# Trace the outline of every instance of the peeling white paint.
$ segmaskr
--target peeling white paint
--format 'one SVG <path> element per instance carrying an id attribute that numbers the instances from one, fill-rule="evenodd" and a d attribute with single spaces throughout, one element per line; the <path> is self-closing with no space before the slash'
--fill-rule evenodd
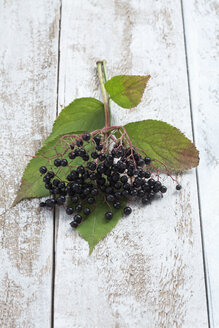
<path id="1" fill-rule="evenodd" d="M 219 146 L 218 141 L 219 137 L 218 132 L 219 113 L 218 108 L 218 89 L 219 81 L 218 68 L 219 64 L 218 39 L 217 41 L 219 24 L 218 20 L 219 12 L 219 5 L 217 1 L 188 1 L 184 0 L 183 3 L 186 37 L 191 94 L 191 99 L 193 114 L 193 120 L 196 144 L 200 151 L 201 156 L 200 165 L 198 169 L 201 209 L 206 263 L 209 305 L 211 322 L 211 327 L 219 328 L 219 315 L 218 311 L 219 305 L 219 272 L 218 257 L 219 241 L 218 237 L 219 233 L 219 205 L 218 201 L 219 189 L 217 178 L 219 175 Z"/>
<path id="2" fill-rule="evenodd" d="M 207 317 L 197 194 L 195 172 L 191 171 L 181 178 L 183 189 L 180 194 L 174 191 L 175 186 L 169 181 L 169 192 L 163 199 L 146 208 L 135 207 L 132 215 L 121 220 L 115 229 L 102 241 L 97 246 L 89 258 L 87 243 L 68 227 L 69 220 L 61 210 L 59 218 L 57 242 L 55 294 L 55 327 L 155 327 L 182 327 L 186 328 L 207 327 Z M 192 137 L 182 20 L 180 2 L 172 1 L 103 1 L 100 6 L 96 1 L 71 2 L 71 0 L 63 2 L 60 65 L 59 98 L 60 105 L 65 106 L 76 97 L 89 96 L 100 97 L 95 64 L 97 60 L 106 59 L 110 77 L 117 74 L 148 74 L 152 76 L 142 102 L 136 110 L 119 109 L 114 103 L 112 107 L 112 123 L 119 124 L 146 118 L 160 119 L 173 124 L 185 132 L 188 137 Z"/>
<path id="3" fill-rule="evenodd" d="M 208 328 L 198 202 L 195 171 L 193 170 L 179 178 L 184 188 L 177 194 L 171 181 L 167 180 L 168 194 L 147 208 L 134 207 L 132 215 L 121 220 L 113 231 L 95 247 L 91 257 L 88 256 L 88 245 L 69 225 L 70 220 L 61 209 L 57 219 L 56 270 L 55 288 L 54 327 L 59 328 L 87 327 L 92 328 L 102 327 L 107 328 L 149 327 Z M 28 159 L 39 147 L 50 131 L 55 117 L 58 50 L 59 0 L 29 2 L 25 1 L 6 0 L 0 3 L 0 25 L 4 32 L 0 36 L 0 123 L 1 131 L 0 150 L 0 326 L 4 328 L 51 327 L 52 262 L 53 224 L 52 213 L 39 211 L 38 200 L 25 201 L 11 210 L 7 210 L 12 202 Z M 124 0 L 104 1 L 90 0 L 78 1 L 62 0 L 59 94 L 59 109 L 78 97 L 92 96 L 100 99 L 100 91 L 96 74 L 96 60 L 106 59 L 110 77 L 117 74 L 151 74 L 151 78 L 141 104 L 134 110 L 120 109 L 112 103 L 112 122 L 118 124 L 150 118 L 164 120 L 178 127 L 191 139 L 192 134 L 183 33 L 183 28 L 180 1 Z M 205 192 L 205 184 L 211 185 L 216 196 L 215 178 L 218 165 L 216 138 L 216 128 L 217 116 L 214 103 L 216 98 L 216 65 L 215 26 L 217 5 L 215 1 L 187 1 L 183 2 L 196 142 L 201 151 L 201 163 L 199 167 L 201 199 L 209 274 L 212 286 L 213 318 L 217 328 L 217 271 L 213 268 L 216 261 L 216 248 L 212 251 L 212 240 L 216 243 L 217 232 L 216 217 L 218 210 L 210 194 Z M 212 217 L 211 225 L 206 217 Z"/>
<path id="4" fill-rule="evenodd" d="M 0 147 L 0 235 L 0 328 L 26 328 L 51 327 L 51 289 L 53 238 L 53 218 L 52 213 L 44 213 L 39 210 L 39 200 L 25 201 L 13 208 L 9 209 L 14 199 L 19 186 L 23 171 L 30 158 L 25 155 L 33 155 L 50 131 L 56 114 L 56 106 L 58 35 L 59 1 L 20 1 L 14 0 L 10 1 L 0 1 L 0 45 L 0 128 L 1 132 Z"/>

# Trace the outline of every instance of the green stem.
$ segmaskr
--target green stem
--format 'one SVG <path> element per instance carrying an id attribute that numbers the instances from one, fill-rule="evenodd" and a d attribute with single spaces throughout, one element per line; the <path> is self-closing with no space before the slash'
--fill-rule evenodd
<path id="1" fill-rule="evenodd" d="M 108 79 L 108 77 L 106 67 L 106 62 L 104 59 L 102 62 L 102 65 L 104 77 L 105 83 Z"/>
<path id="2" fill-rule="evenodd" d="M 103 59 L 103 61 L 98 61 L 97 64 L 98 75 L 101 89 L 104 104 L 105 116 L 105 127 L 109 127 L 110 125 L 110 113 L 109 98 L 104 85 L 107 79 L 106 67 L 106 63 Z"/>
<path id="3" fill-rule="evenodd" d="M 108 76 L 106 66 L 106 62 L 107 61 L 103 60 L 103 71 L 105 82 L 108 80 Z M 110 98 L 107 92 L 108 101 L 109 115 L 111 114 L 111 111 Z M 111 125 L 111 122 L 110 123 Z"/>

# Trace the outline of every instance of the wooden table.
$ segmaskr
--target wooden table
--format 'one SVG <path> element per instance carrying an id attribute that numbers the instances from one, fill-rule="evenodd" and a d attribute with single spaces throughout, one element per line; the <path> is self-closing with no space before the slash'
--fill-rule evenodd
<path id="1" fill-rule="evenodd" d="M 0 203 L 0 328 L 42 328 L 51 327 L 62 328 L 84 327 L 92 328 L 159 327 L 166 328 L 179 327 L 190 328 L 219 327 L 219 266 L 218 261 L 219 237 L 219 182 L 219 151 L 218 132 L 219 112 L 216 106 L 218 81 L 217 76 L 218 64 L 216 42 L 218 3 L 213 0 L 113 0 L 62 0 L 36 0 L 0 0 L 0 124 L 1 128 Z M 183 186 L 182 192 L 176 193 L 171 181 L 168 195 L 161 201 L 143 209 L 137 206 L 130 217 L 122 219 L 117 226 L 103 241 L 99 243 L 89 258 L 88 245 L 69 225 L 69 220 L 62 210 L 53 214 L 39 209 L 39 200 L 24 201 L 15 207 L 10 208 L 19 186 L 23 171 L 28 161 L 51 131 L 53 122 L 60 110 L 75 98 L 89 96 L 100 98 L 100 90 L 96 73 L 96 60 L 106 59 L 110 76 L 121 74 L 151 74 L 151 79 L 140 106 L 135 110 L 120 110 L 116 105 L 112 106 L 112 123 L 119 124 L 150 118 L 163 120 L 181 129 L 189 138 L 193 139 L 200 151 L 201 162 L 198 170 L 192 170 L 179 178 Z"/>

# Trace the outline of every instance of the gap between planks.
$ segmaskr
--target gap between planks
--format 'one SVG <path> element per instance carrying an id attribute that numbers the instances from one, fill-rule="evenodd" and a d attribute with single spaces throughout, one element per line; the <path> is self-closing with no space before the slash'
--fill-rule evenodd
<path id="1" fill-rule="evenodd" d="M 209 303 L 211 299 L 210 294 L 210 289 L 208 285 L 207 273 L 206 262 L 205 250 L 204 237 L 202 219 L 201 203 L 200 198 L 199 177 L 198 171 L 197 168 L 195 169 L 196 175 L 197 192 L 198 200 L 198 204 L 200 223 L 201 242 L 202 248 L 203 267 L 204 273 L 204 277 L 206 296 L 207 313 L 208 321 L 208 327 L 210 328 L 211 327 L 212 319 L 210 315 Z M 192 135 L 194 144 L 196 144 L 195 139 L 194 123 L 193 116 L 193 112 L 191 96 L 190 78 L 188 62 L 188 55 L 186 39 L 184 13 L 183 0 L 180 0 L 181 8 L 182 19 L 183 33 L 185 55 L 185 57 L 187 76 L 188 92 L 189 98 L 189 102 L 191 121 Z"/>
<path id="2" fill-rule="evenodd" d="M 55 280 L 56 260 L 56 254 L 57 238 L 58 224 L 59 212 L 57 209 L 53 211 L 53 246 L 52 267 L 52 276 L 51 297 L 51 328 L 55 327 L 54 326 L 54 311 L 55 291 Z M 58 112 L 59 92 L 59 83 L 60 63 L 60 45 L 61 33 L 62 13 L 62 0 L 60 0 L 59 17 L 59 22 L 58 43 L 58 53 L 57 74 L 57 86 L 56 107 L 56 117 L 57 117 L 59 113 Z"/>

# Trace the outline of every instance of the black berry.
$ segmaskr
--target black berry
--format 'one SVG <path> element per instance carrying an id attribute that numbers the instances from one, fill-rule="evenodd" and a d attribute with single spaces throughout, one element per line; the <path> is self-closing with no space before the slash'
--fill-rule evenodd
<path id="1" fill-rule="evenodd" d="M 53 180 L 53 185 L 56 186 L 58 186 L 60 182 L 60 180 L 56 179 Z"/>
<path id="2" fill-rule="evenodd" d="M 66 166 L 68 165 L 68 161 L 66 159 L 62 159 L 61 162 L 61 166 L 65 167 Z"/>
<path id="3" fill-rule="evenodd" d="M 73 214 L 74 211 L 72 207 L 70 207 L 66 209 L 66 213 L 69 215 Z"/>
<path id="4" fill-rule="evenodd" d="M 89 156 L 90 155 L 86 154 L 81 158 L 85 161 L 88 161 L 89 160 Z"/>
<path id="5" fill-rule="evenodd" d="M 107 220 L 111 220 L 113 216 L 113 213 L 111 212 L 107 212 L 106 211 L 105 216 Z"/>
<path id="6" fill-rule="evenodd" d="M 90 213 L 90 209 L 88 208 L 84 208 L 83 212 L 85 215 L 89 215 Z"/>
<path id="7" fill-rule="evenodd" d="M 59 182 L 58 187 L 59 188 L 61 189 L 65 187 L 65 183 L 63 182 Z"/>
<path id="8" fill-rule="evenodd" d="M 122 183 L 126 183 L 128 181 L 128 177 L 125 175 L 121 177 L 120 180 Z"/>
<path id="9" fill-rule="evenodd" d="M 142 204 L 146 205 L 147 204 L 149 203 L 149 200 L 147 196 L 144 196 L 142 199 Z"/>
<path id="10" fill-rule="evenodd" d="M 79 156 L 83 158 L 86 154 L 85 148 L 84 150 L 83 148 L 78 150 L 80 151 L 78 152 Z"/>
<path id="11" fill-rule="evenodd" d="M 54 172 L 50 171 L 47 173 L 47 175 L 50 179 L 54 177 L 55 176 Z"/>
<path id="12" fill-rule="evenodd" d="M 103 145 L 101 144 L 100 144 L 96 146 L 96 150 L 101 151 L 103 149 Z"/>
<path id="13" fill-rule="evenodd" d="M 90 175 L 90 179 L 93 180 L 95 180 L 97 177 L 96 173 L 91 173 Z"/>
<path id="14" fill-rule="evenodd" d="M 76 171 L 78 172 L 76 173 L 82 174 L 86 171 L 85 170 L 83 166 L 79 166 Z"/>
<path id="15" fill-rule="evenodd" d="M 41 174 L 45 174 L 47 172 L 47 168 L 45 166 L 41 166 L 39 170 Z"/>
<path id="16" fill-rule="evenodd" d="M 183 187 L 179 184 L 176 185 L 176 190 L 181 190 L 182 188 Z"/>
<path id="17" fill-rule="evenodd" d="M 80 139 L 79 138 L 76 142 L 77 146 L 79 147 L 83 146 L 83 141 Z"/>
<path id="18" fill-rule="evenodd" d="M 108 194 L 106 198 L 108 202 L 113 202 L 115 199 L 114 195 L 110 194 L 109 195 Z"/>
<path id="19" fill-rule="evenodd" d="M 91 156 L 93 159 L 97 159 L 99 155 L 98 154 L 97 152 L 93 152 L 92 151 Z"/>
<path id="20" fill-rule="evenodd" d="M 115 209 L 119 209 L 121 207 L 121 203 L 118 201 L 114 203 L 113 202 L 113 206 Z"/>
<path id="21" fill-rule="evenodd" d="M 54 165 L 57 167 L 61 166 L 61 160 L 59 159 L 55 159 L 54 161 Z"/>
<path id="22" fill-rule="evenodd" d="M 54 200 L 52 199 L 48 199 L 45 201 L 46 207 L 52 208 L 55 204 Z"/>
<path id="23" fill-rule="evenodd" d="M 142 167 L 143 166 L 145 165 L 145 161 L 143 159 L 139 159 L 138 163 L 137 161 L 138 166 Z"/>
<path id="24" fill-rule="evenodd" d="M 102 161 L 103 161 L 107 158 L 106 157 L 104 154 L 100 154 L 99 156 L 99 160 Z"/>
<path id="25" fill-rule="evenodd" d="M 65 196 L 62 195 L 58 197 L 57 200 L 56 199 L 58 205 L 63 205 L 66 199 Z"/>
<path id="26" fill-rule="evenodd" d="M 91 190 L 91 195 L 94 196 L 98 195 L 98 189 L 95 188 Z"/>
<path id="27" fill-rule="evenodd" d="M 148 165 L 151 163 L 151 158 L 149 157 L 145 157 L 144 160 L 145 164 Z"/>
<path id="28" fill-rule="evenodd" d="M 87 165 L 88 169 L 92 171 L 95 171 L 96 167 L 96 163 L 94 162 L 88 162 Z"/>
<path id="29" fill-rule="evenodd" d="M 82 135 L 83 140 L 85 141 L 89 141 L 90 139 L 90 134 L 89 133 L 85 133 L 87 134 Z"/>
<path id="30" fill-rule="evenodd" d="M 83 205 L 79 204 L 75 207 L 76 212 L 80 212 L 82 210 L 82 206 Z"/>
<path id="31" fill-rule="evenodd" d="M 148 178 L 146 179 L 150 178 L 151 174 L 149 171 L 145 171 L 145 178 Z"/>
<path id="32" fill-rule="evenodd" d="M 98 145 L 99 145 L 101 140 L 100 137 L 96 136 L 93 138 L 97 146 Z"/>
<path id="33" fill-rule="evenodd" d="M 71 199 L 72 203 L 77 203 L 79 199 L 78 196 L 73 196 Z"/>
<path id="34" fill-rule="evenodd" d="M 70 224 L 72 228 L 76 228 L 78 225 L 79 224 L 75 221 L 72 221 Z"/>
<path id="35" fill-rule="evenodd" d="M 78 223 L 78 224 L 81 223 L 82 219 L 81 215 L 77 214 L 74 216 L 74 221 Z"/>
<path id="36" fill-rule="evenodd" d="M 124 214 L 127 215 L 131 214 L 132 210 L 130 207 L 125 207 L 123 211 Z"/>
<path id="37" fill-rule="evenodd" d="M 162 185 L 160 190 L 162 194 L 163 193 L 166 193 L 167 189 L 166 186 Z"/>
<path id="38" fill-rule="evenodd" d="M 148 180 L 148 184 L 151 186 L 153 186 L 155 184 L 155 180 L 151 178 L 151 179 Z"/>
<path id="39" fill-rule="evenodd" d="M 76 157 L 76 156 L 74 152 L 70 152 L 68 155 L 69 159 L 75 159 Z"/>

